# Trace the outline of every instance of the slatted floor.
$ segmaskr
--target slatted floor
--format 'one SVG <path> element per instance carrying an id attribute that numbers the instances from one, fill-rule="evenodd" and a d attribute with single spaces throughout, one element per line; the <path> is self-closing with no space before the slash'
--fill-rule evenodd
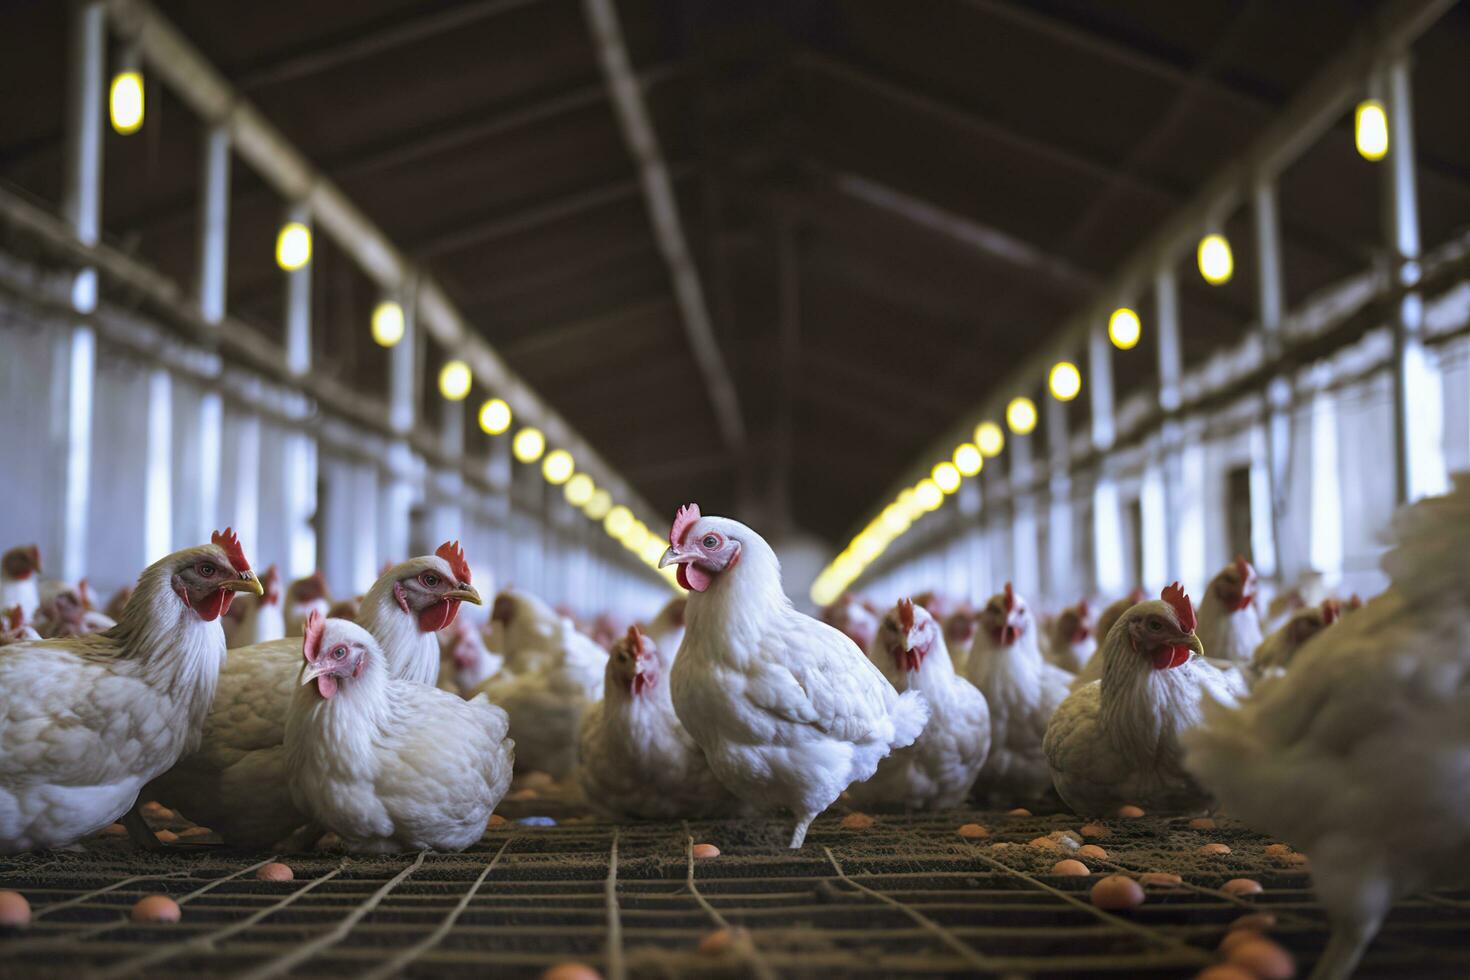
<path id="1" fill-rule="evenodd" d="M 1223 819 L 1215 829 L 1194 830 L 1183 820 L 1144 819 L 1108 822 L 1107 860 L 1088 860 L 1095 872 L 1178 872 L 1182 887 L 1149 887 L 1146 904 L 1125 914 L 1100 911 L 1088 901 L 1089 880 L 1049 874 L 1060 855 L 1027 843 L 1052 831 L 1080 829 L 1072 816 L 1017 817 L 975 812 L 883 817 L 870 829 L 844 829 L 837 814 L 821 818 L 798 854 L 780 846 L 787 828 L 779 821 L 613 826 L 545 802 L 519 801 L 503 809 L 514 819 L 465 853 L 366 858 L 327 853 L 287 857 L 297 876 L 289 883 L 258 882 L 253 871 L 272 856 L 214 848 L 152 856 L 121 840 L 94 840 L 83 853 L 32 854 L 0 863 L 0 888 L 24 892 L 35 910 L 30 929 L 0 935 L 0 977 L 536 976 L 552 964 L 577 959 L 612 977 L 739 976 L 768 977 L 1027 976 L 1188 977 L 1214 961 L 1212 951 L 1230 922 L 1248 911 L 1266 910 L 1277 916 L 1276 938 L 1307 965 L 1326 939 L 1305 870 L 1265 851 L 1269 841 Z M 1405 902 L 1395 912 L 1360 973 L 1361 977 L 1470 977 L 1470 892 L 1441 892 Z M 148 893 L 171 894 L 184 909 L 179 925 L 136 926 L 126 916 L 134 901 Z M 720 954 L 699 952 L 701 939 L 724 926 L 747 929 Z M 1265 893 L 1242 900 L 1218 889 L 1236 876 L 1254 878 Z M 990 827 L 992 837 L 972 843 L 955 832 L 970 821 Z M 724 851 L 718 858 L 692 859 L 692 843 L 713 842 Z M 523 825 L 513 818 L 552 812 L 560 818 L 555 826 Z M 1208 842 L 1226 843 L 1231 854 L 1206 858 L 1196 849 Z"/>

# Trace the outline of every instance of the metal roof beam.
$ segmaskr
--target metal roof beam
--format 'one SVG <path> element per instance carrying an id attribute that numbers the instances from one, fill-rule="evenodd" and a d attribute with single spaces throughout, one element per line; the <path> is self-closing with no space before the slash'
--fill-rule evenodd
<path id="1" fill-rule="evenodd" d="M 658 143 L 652 120 L 633 71 L 613 0 L 584 0 L 583 9 L 622 132 L 636 163 L 654 233 L 667 264 L 682 318 L 723 438 L 732 452 L 742 452 L 745 442 L 745 429 L 734 382 L 714 333 L 696 267 L 686 241 L 673 188 L 673 180 Z"/>

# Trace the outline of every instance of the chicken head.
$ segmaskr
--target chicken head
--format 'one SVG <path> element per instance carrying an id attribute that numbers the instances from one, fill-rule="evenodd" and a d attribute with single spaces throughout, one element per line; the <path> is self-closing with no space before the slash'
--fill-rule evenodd
<path id="1" fill-rule="evenodd" d="M 741 543 L 720 528 L 720 518 L 703 519 L 697 504 L 692 503 L 678 510 L 669 534 L 670 547 L 665 551 L 659 562 L 659 568 L 672 564 L 679 565 L 677 577 L 681 586 L 690 591 L 704 592 L 713 584 L 715 576 L 735 567 L 741 558 Z"/>
<path id="2" fill-rule="evenodd" d="M 210 545 L 179 554 L 171 582 L 173 590 L 187 608 L 192 609 L 203 621 L 213 621 L 227 610 L 236 592 L 250 592 L 258 596 L 264 591 L 246 559 L 238 539 L 230 527 L 223 532 L 213 532 Z"/>
<path id="3" fill-rule="evenodd" d="M 343 681 L 359 678 L 367 666 L 374 644 L 370 634 L 355 624 L 343 619 L 324 619 L 316 609 L 308 613 L 303 644 L 303 653 L 306 663 L 302 673 L 301 684 L 315 683 L 319 695 L 325 700 L 336 696 Z"/>
<path id="4" fill-rule="evenodd" d="M 402 570 L 393 587 L 394 598 L 403 611 L 417 617 L 422 632 L 434 632 L 449 627 L 454 621 L 461 602 L 482 605 L 481 597 L 470 582 L 470 570 L 458 541 L 443 543 L 434 555 L 408 561 L 398 567 Z"/>
<path id="5" fill-rule="evenodd" d="M 606 670 L 609 681 L 606 687 L 606 696 L 639 696 L 657 684 L 659 677 L 658 651 L 654 643 L 634 624 L 627 629 L 627 633 L 612 645 Z"/>
<path id="6" fill-rule="evenodd" d="M 1139 603 L 1123 614 L 1114 630 L 1123 629 L 1133 650 L 1146 659 L 1155 670 L 1171 669 L 1182 665 L 1190 659 L 1191 652 L 1204 655 L 1203 645 L 1195 634 L 1196 622 L 1191 601 L 1177 582 L 1163 589 L 1161 600 Z"/>
<path id="7" fill-rule="evenodd" d="M 0 559 L 0 568 L 6 578 L 15 581 L 23 581 L 41 572 L 41 560 L 38 546 L 33 544 L 25 546 L 17 546 L 6 551 Z"/>

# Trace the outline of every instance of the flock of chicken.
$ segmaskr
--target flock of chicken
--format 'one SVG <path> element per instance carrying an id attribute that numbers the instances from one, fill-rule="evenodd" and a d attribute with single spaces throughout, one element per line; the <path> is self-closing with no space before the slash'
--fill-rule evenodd
<path id="1" fill-rule="evenodd" d="M 1130 594 L 1093 617 L 1085 601 L 1044 623 L 1009 583 L 976 613 L 929 594 L 881 610 L 848 596 L 813 620 L 787 600 L 774 551 L 751 528 L 686 506 L 674 518 L 664 559 L 687 591 L 643 627 L 603 619 L 586 631 L 523 590 L 501 591 L 484 617 L 470 567 L 457 543 L 388 568 L 358 600 L 334 605 L 319 575 L 290 584 L 283 601 L 273 569 L 257 578 L 231 531 L 158 561 L 104 613 L 94 612 L 86 588 L 41 582 L 37 550 L 16 548 L 0 559 L 0 774 L 0 853 L 66 846 L 120 819 L 140 843 L 159 846 L 138 813 L 141 800 L 162 800 L 239 846 L 307 847 L 330 830 L 351 850 L 462 849 L 480 838 L 516 767 L 576 781 L 590 805 L 616 818 L 670 819 L 784 810 L 794 817 L 791 847 L 845 791 L 857 806 L 906 810 L 965 804 L 1060 806 L 1093 817 L 1133 804 L 1161 812 L 1226 811 L 1307 851 L 1335 932 L 1318 972 L 1331 977 L 1349 972 L 1397 895 L 1470 874 L 1470 478 L 1449 494 L 1404 509 L 1384 564 L 1393 584 L 1367 603 L 1326 601 L 1294 611 L 1264 637 L 1254 570 L 1240 558 L 1213 577 L 1197 610 L 1178 583 L 1153 600 Z"/>

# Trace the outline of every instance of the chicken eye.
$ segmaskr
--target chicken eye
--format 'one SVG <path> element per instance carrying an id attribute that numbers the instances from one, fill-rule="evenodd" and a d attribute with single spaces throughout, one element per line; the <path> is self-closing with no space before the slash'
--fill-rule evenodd
<path id="1" fill-rule="evenodd" d="M 1161 620 L 1155 617 L 1148 620 L 1148 628 L 1154 632 L 1159 632 L 1164 628 Z"/>
<path id="2" fill-rule="evenodd" d="M 440 583 L 440 578 L 437 574 L 430 572 L 426 572 L 419 578 L 423 585 L 430 588 L 436 588 Z"/>
<path id="3" fill-rule="evenodd" d="M 703 537 L 702 545 L 707 549 L 713 549 L 718 547 L 719 543 L 719 539 L 715 534 L 710 534 Z"/>
<path id="4" fill-rule="evenodd" d="M 202 577 L 209 578 L 213 577 L 217 572 L 217 567 L 208 562 L 203 562 L 198 566 L 197 571 Z"/>
<path id="5" fill-rule="evenodd" d="M 346 656 L 347 650 L 345 646 L 338 646 L 332 650 L 331 657 L 335 660 L 341 660 Z"/>

